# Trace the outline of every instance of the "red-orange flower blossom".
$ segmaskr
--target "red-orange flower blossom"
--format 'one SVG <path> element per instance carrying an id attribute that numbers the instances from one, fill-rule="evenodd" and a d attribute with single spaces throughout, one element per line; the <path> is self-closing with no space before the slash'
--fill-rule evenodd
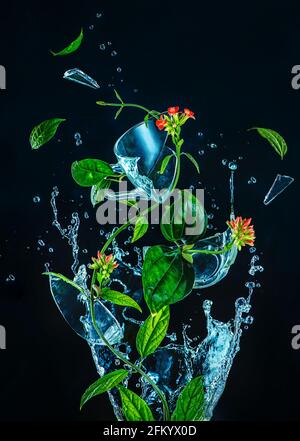
<path id="1" fill-rule="evenodd" d="M 232 238 L 239 251 L 243 246 L 248 245 L 253 247 L 255 238 L 255 233 L 253 225 L 250 225 L 252 221 L 252 218 L 244 219 L 240 216 L 230 221 L 227 221 L 227 225 L 231 228 L 232 234 Z"/>
<path id="2" fill-rule="evenodd" d="M 111 274 L 118 266 L 113 255 L 114 254 L 107 255 L 107 256 L 98 251 L 97 256 L 97 258 L 93 257 L 92 258 L 93 263 L 89 265 L 89 268 L 94 270 L 98 272 L 99 273 L 98 280 L 100 279 L 103 281 L 109 278 Z"/>
<path id="3" fill-rule="evenodd" d="M 157 126 L 159 130 L 163 130 L 167 124 L 167 120 L 162 116 L 164 115 L 160 115 L 160 118 L 156 120 L 156 126 Z"/>
<path id="4" fill-rule="evenodd" d="M 184 108 L 184 112 L 187 117 L 195 119 L 195 115 L 194 117 L 195 113 L 194 112 L 187 108 Z"/>
<path id="5" fill-rule="evenodd" d="M 168 110 L 169 115 L 173 115 L 178 114 L 179 110 L 179 106 L 175 106 L 173 107 L 169 107 Z"/>

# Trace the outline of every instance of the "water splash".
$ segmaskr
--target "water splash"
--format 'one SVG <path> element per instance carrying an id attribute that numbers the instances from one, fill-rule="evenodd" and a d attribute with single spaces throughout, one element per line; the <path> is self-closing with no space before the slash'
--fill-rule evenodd
<path id="1" fill-rule="evenodd" d="M 56 199 L 59 195 L 58 187 L 54 187 L 52 192 L 50 201 L 53 212 L 54 218 L 52 225 L 56 227 L 60 233 L 63 238 L 67 239 L 68 243 L 72 248 L 73 263 L 71 269 L 75 275 L 79 264 L 78 256 L 79 250 L 78 241 L 77 243 L 78 237 L 78 233 L 80 222 L 79 216 L 77 212 L 73 212 L 72 215 L 71 224 L 67 228 L 63 228 L 60 223 L 58 219 L 58 212 L 56 204 Z"/>

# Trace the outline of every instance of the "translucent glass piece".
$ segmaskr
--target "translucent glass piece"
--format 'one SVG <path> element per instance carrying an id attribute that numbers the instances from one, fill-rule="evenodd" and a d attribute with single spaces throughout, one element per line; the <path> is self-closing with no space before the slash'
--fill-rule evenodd
<path id="1" fill-rule="evenodd" d="M 74 68 L 69 70 L 65 72 L 63 78 L 80 84 L 83 85 L 96 89 L 100 88 L 99 84 L 92 78 L 88 75 L 79 69 L 78 68 Z"/>
<path id="2" fill-rule="evenodd" d="M 287 176 L 278 174 L 275 179 L 270 189 L 264 199 L 264 204 L 267 205 L 269 204 L 280 194 L 294 181 L 294 178 Z"/>
<path id="3" fill-rule="evenodd" d="M 200 289 L 209 287 L 216 284 L 226 277 L 231 266 L 235 261 L 237 254 L 237 250 L 234 245 L 231 249 L 224 253 L 220 254 L 207 254 L 201 253 L 193 255 L 193 265 L 195 272 L 195 280 L 193 289 Z M 195 250 L 202 250 L 217 251 L 222 249 L 231 242 L 231 230 L 227 229 L 226 231 L 204 239 L 199 240 L 194 247 Z M 144 258 L 146 252 L 149 247 L 144 247 L 143 252 Z"/>
<path id="4" fill-rule="evenodd" d="M 86 290 L 87 294 L 84 295 L 71 285 L 65 282 L 61 279 L 54 276 L 50 276 L 50 289 L 57 306 L 64 318 L 74 331 L 80 336 L 89 342 L 93 342 L 100 345 L 104 344 L 95 331 L 92 322 L 88 295 L 89 295 L 85 282 L 86 276 L 85 266 L 81 266 L 77 274 L 74 279 L 75 282 Z M 119 323 L 113 315 L 101 301 L 95 301 L 95 316 L 97 325 L 102 331 L 106 339 L 112 344 L 120 343 L 123 337 L 123 331 Z"/>
<path id="5" fill-rule="evenodd" d="M 120 137 L 115 144 L 114 151 L 120 167 L 137 190 L 142 199 L 152 199 L 160 203 L 164 202 L 167 198 L 175 178 L 177 166 L 176 158 L 173 151 L 166 146 L 167 133 L 163 131 L 161 132 L 156 128 L 154 120 L 149 120 L 147 125 L 143 122 L 136 125 L 131 128 Z M 168 155 L 172 156 L 163 174 L 159 173 L 163 159 Z M 116 194 L 116 198 L 120 198 L 118 194 Z"/>

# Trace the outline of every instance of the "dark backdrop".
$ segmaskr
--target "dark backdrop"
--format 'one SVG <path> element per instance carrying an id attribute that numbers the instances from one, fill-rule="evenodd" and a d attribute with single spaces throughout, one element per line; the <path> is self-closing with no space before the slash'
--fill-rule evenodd
<path id="1" fill-rule="evenodd" d="M 197 114 L 197 121 L 191 130 L 205 133 L 202 141 L 191 135 L 190 146 L 196 154 L 203 144 L 217 140 L 220 145 L 215 153 L 206 148 L 201 164 L 201 181 L 216 188 L 225 221 L 228 207 L 227 175 L 220 165 L 222 157 L 231 159 L 241 155 L 237 186 L 237 205 L 242 215 L 254 217 L 258 237 L 257 244 L 265 270 L 260 279 L 263 288 L 255 294 L 253 304 L 254 324 L 243 336 L 241 350 L 236 359 L 225 390 L 215 413 L 215 420 L 291 420 L 299 418 L 299 376 L 300 352 L 291 348 L 291 327 L 300 323 L 297 202 L 299 157 L 299 118 L 300 92 L 291 88 L 291 67 L 300 62 L 300 9 L 297 1 L 240 3 L 166 0 L 162 2 L 125 1 L 7 2 L 1 5 L 0 32 L 0 63 L 7 68 L 7 90 L 0 92 L 1 120 L 1 268 L 0 323 L 7 329 L 7 349 L 0 351 L 0 420 L 71 420 L 114 419 L 106 396 L 93 401 L 80 413 L 78 407 L 79 398 L 86 386 L 97 377 L 88 346 L 65 325 L 50 296 L 47 281 L 41 277 L 45 262 L 50 262 L 54 270 L 67 272 L 71 262 L 70 251 L 53 228 L 49 197 L 53 185 L 58 185 L 67 215 L 78 207 L 78 198 L 83 194 L 82 209 L 87 206 L 93 216 L 87 192 L 78 190 L 70 178 L 69 167 L 72 160 L 96 156 L 111 161 L 111 148 L 115 139 L 141 116 L 136 111 L 128 112 L 116 123 L 111 112 L 95 106 L 96 99 L 112 99 L 112 89 L 107 85 L 113 82 L 128 101 L 136 101 L 161 110 L 176 103 L 192 108 Z M 241 281 L 247 279 L 245 254 L 236 265 L 244 272 L 240 281 L 237 267 L 217 289 L 207 290 L 205 295 L 215 301 L 215 315 L 224 321 L 232 315 L 234 298 L 246 294 Z M 55 141 L 32 153 L 27 136 L 35 124 L 54 115 L 68 118 Z M 287 140 L 290 151 L 282 162 L 268 145 L 253 135 L 245 135 L 245 129 L 254 126 L 269 127 L 279 131 Z M 98 92 L 61 80 L 62 73 L 70 67 L 81 67 L 97 79 L 102 86 Z M 276 173 L 288 174 L 296 179 L 295 183 L 267 208 L 261 203 Z M 77 35 L 81 26 L 85 29 L 86 38 L 81 50 L 68 58 L 54 59 L 48 49 L 60 49 Z M 118 53 L 114 58 L 97 47 L 108 40 Z M 73 136 L 76 131 L 81 132 L 84 143 L 76 148 Z M 98 246 L 82 234 L 82 249 L 86 240 L 94 254 Z M 45 248 L 37 251 L 37 241 L 41 238 L 47 243 Z M 257 185 L 248 186 L 247 181 L 251 175 L 257 177 Z M 10 273 L 16 277 L 14 282 L 4 281 Z M 34 195 L 40 195 L 41 203 L 33 204 Z M 186 182 L 193 181 L 189 170 L 186 174 Z M 55 251 L 51 256 L 47 250 L 51 245 Z M 103 12 L 103 17 L 96 19 L 97 12 Z M 122 67 L 122 74 L 115 72 L 118 66 Z"/>

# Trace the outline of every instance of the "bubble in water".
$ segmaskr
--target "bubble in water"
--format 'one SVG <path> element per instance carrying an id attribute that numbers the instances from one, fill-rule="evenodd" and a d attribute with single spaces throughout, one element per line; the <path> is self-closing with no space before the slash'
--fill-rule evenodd
<path id="1" fill-rule="evenodd" d="M 95 29 L 94 28 L 94 25 L 90 25 L 89 28 L 91 30 Z"/>
<path id="2" fill-rule="evenodd" d="M 81 134 L 78 132 L 77 131 L 74 135 L 75 143 L 76 141 L 76 146 L 78 146 L 82 144 Z"/>
<path id="3" fill-rule="evenodd" d="M 199 132 L 197 133 L 198 137 L 203 137 L 204 136 L 203 132 Z"/>
<path id="4" fill-rule="evenodd" d="M 246 282 L 245 285 L 245 287 L 251 289 L 255 288 L 255 283 L 253 282 Z"/>
<path id="5" fill-rule="evenodd" d="M 113 57 L 117 55 L 117 53 L 114 49 L 111 53 L 111 57 L 112 55 Z"/>
<path id="6" fill-rule="evenodd" d="M 13 274 L 9 274 L 7 278 L 6 277 L 6 282 L 11 282 L 15 281 L 15 276 Z"/>
<path id="7" fill-rule="evenodd" d="M 45 247 L 45 244 L 43 240 L 38 240 L 38 244 L 43 247 L 44 245 Z"/>
<path id="8" fill-rule="evenodd" d="M 261 284 L 260 283 L 256 283 L 256 288 L 261 288 Z"/>
<path id="9" fill-rule="evenodd" d="M 51 253 L 53 253 L 54 249 L 53 251 L 53 247 L 52 249 L 51 247 L 47 250 Z"/>
<path id="10" fill-rule="evenodd" d="M 120 365 L 120 360 L 118 359 L 115 360 L 115 365 Z"/>
<path id="11" fill-rule="evenodd" d="M 85 219 L 89 219 L 89 215 L 88 212 L 85 211 L 84 213 L 84 217 Z"/>
<path id="12" fill-rule="evenodd" d="M 140 387 L 140 383 L 136 383 L 136 387 L 139 388 Z"/>
<path id="13" fill-rule="evenodd" d="M 41 199 L 40 198 L 39 196 L 34 196 L 33 199 L 34 204 L 35 203 L 39 203 Z"/>
<path id="14" fill-rule="evenodd" d="M 116 69 L 118 73 L 122 72 L 122 68 L 121 67 L 117 67 L 117 69 Z"/>
<path id="15" fill-rule="evenodd" d="M 217 144 L 213 143 L 208 144 L 209 147 L 213 149 L 216 149 L 217 148 Z"/>
<path id="16" fill-rule="evenodd" d="M 134 89 L 133 90 L 134 93 L 138 93 L 138 89 L 136 88 Z"/>
<path id="17" fill-rule="evenodd" d="M 248 184 L 255 184 L 257 182 L 255 177 L 251 176 L 253 177 L 250 177 L 249 181 L 248 179 Z"/>
<path id="18" fill-rule="evenodd" d="M 228 164 L 229 169 L 232 170 L 232 171 L 237 169 L 238 168 L 236 162 L 232 161 Z"/>
<path id="19" fill-rule="evenodd" d="M 222 165 L 225 165 L 223 166 L 227 165 L 228 160 L 226 159 L 222 159 Z"/>
<path id="20" fill-rule="evenodd" d="M 207 215 L 208 219 L 213 219 L 214 218 L 214 214 L 210 213 Z"/>
<path id="21" fill-rule="evenodd" d="M 103 43 L 99 45 L 100 50 L 105 50 L 106 49 L 106 45 Z"/>
<path id="22" fill-rule="evenodd" d="M 112 44 L 111 40 L 110 42 L 109 40 L 107 43 L 108 46 L 111 46 Z"/>
<path id="23" fill-rule="evenodd" d="M 82 251 L 85 255 L 86 253 L 87 255 L 88 251 L 87 249 L 83 249 Z"/>
<path id="24" fill-rule="evenodd" d="M 96 18 L 101 18 L 102 17 L 102 13 L 100 12 L 99 12 L 96 14 Z"/>
<path id="25" fill-rule="evenodd" d="M 250 247 L 249 250 L 250 253 L 255 253 L 256 252 L 256 248 L 254 247 Z"/>
<path id="26" fill-rule="evenodd" d="M 205 151 L 204 153 L 204 150 L 199 150 L 198 153 L 200 156 L 204 155 Z"/>
<path id="27" fill-rule="evenodd" d="M 250 316 L 245 317 L 243 320 L 244 323 L 250 325 L 253 323 L 254 319 L 253 317 L 249 315 Z"/>

